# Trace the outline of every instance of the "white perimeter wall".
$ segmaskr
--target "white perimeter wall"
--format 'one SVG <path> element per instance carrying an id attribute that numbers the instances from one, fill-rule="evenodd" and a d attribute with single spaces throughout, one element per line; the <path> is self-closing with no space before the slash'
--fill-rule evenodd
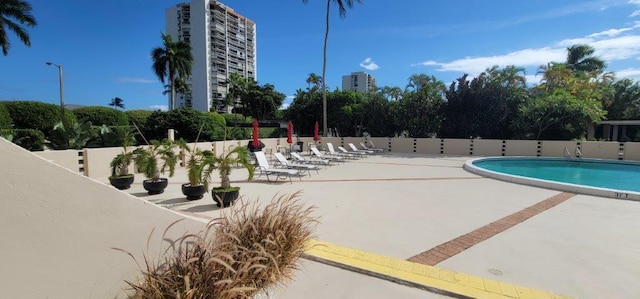
<path id="1" fill-rule="evenodd" d="M 139 260 L 146 249 L 147 238 L 155 226 L 156 232 L 148 252 L 156 257 L 160 247 L 160 235 L 165 228 L 178 219 L 184 219 L 168 233 L 173 239 L 187 231 L 197 233 L 204 229 L 205 223 L 160 207 L 53 163 L 0 138 L 0 164 L 2 168 L 0 186 L 0 291 L 2 298 L 125 298 L 122 290 L 126 288 L 125 279 L 132 280 L 137 276 L 138 270 L 134 261 L 127 255 L 110 248 L 116 247 L 131 251 Z M 49 153 L 38 153 L 46 155 L 61 162 L 57 155 Z"/>
<path id="2" fill-rule="evenodd" d="M 379 137 L 371 139 L 377 147 L 383 148 L 390 152 L 397 153 L 436 154 L 466 156 L 547 156 L 562 157 L 565 153 L 565 147 L 571 155 L 575 157 L 577 147 L 584 158 L 621 159 L 640 161 L 640 143 L 628 142 L 624 143 L 605 141 L 552 141 L 518 140 L 468 139 L 404 138 L 386 138 Z M 109 163 L 117 154 L 121 152 L 121 148 L 99 148 L 95 149 L 35 152 L 33 153 L 69 169 L 86 175 L 90 177 L 104 179 L 110 175 Z M 348 149 L 349 142 L 360 148 L 360 142 L 367 143 L 364 137 L 324 137 L 318 142 L 314 142 L 311 137 L 300 137 L 293 140 L 293 147 L 299 142 L 303 142 L 302 153 L 309 153 L 309 145 L 315 144 L 322 149 L 325 148 L 326 143 L 332 143 L 334 147 L 342 146 Z M 201 142 L 196 145 L 200 148 L 214 150 L 218 154 L 222 153 L 223 147 L 236 146 L 247 146 L 250 140 L 230 140 L 232 141 Z M 265 144 L 264 151 L 268 154 L 278 151 L 283 152 L 289 149 L 289 145 L 284 138 L 259 139 Z M 132 165 L 131 171 L 135 171 Z"/>

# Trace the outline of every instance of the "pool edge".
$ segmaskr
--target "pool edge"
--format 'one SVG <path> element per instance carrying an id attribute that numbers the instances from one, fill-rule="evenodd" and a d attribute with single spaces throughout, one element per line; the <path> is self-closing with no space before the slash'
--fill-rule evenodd
<path id="1" fill-rule="evenodd" d="M 626 190 L 618 190 L 580 185 L 540 179 L 514 175 L 497 172 L 485 169 L 474 165 L 476 161 L 500 159 L 531 159 L 535 157 L 521 156 L 511 156 L 505 157 L 497 156 L 495 157 L 484 157 L 467 160 L 463 166 L 463 169 L 474 174 L 490 178 L 517 184 L 556 190 L 586 195 L 590 195 L 625 200 L 640 201 L 640 193 Z M 598 161 L 603 159 L 584 159 L 591 161 Z M 561 158 L 555 157 L 555 159 L 563 159 Z"/>

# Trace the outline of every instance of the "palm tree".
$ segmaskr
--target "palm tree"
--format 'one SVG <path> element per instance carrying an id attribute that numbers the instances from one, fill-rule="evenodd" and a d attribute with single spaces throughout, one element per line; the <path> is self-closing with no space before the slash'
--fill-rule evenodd
<path id="1" fill-rule="evenodd" d="M 606 64 L 604 61 L 597 57 L 592 56 L 595 51 L 593 47 L 583 44 L 578 44 L 567 48 L 567 58 L 566 63 L 568 68 L 575 71 L 591 72 L 595 72 L 599 73 L 606 68 Z"/>
<path id="2" fill-rule="evenodd" d="M 125 106 L 122 99 L 118 97 L 114 97 L 109 104 L 111 106 L 118 108 L 125 109 Z"/>
<path id="3" fill-rule="evenodd" d="M 234 105 L 234 101 L 241 104 L 243 96 L 248 92 L 250 84 L 249 80 L 236 73 L 231 73 L 228 78 L 226 82 L 228 91 L 227 96 L 227 105 Z"/>
<path id="4" fill-rule="evenodd" d="M 340 17 L 342 18 L 346 17 L 346 8 L 353 8 L 354 0 L 327 0 L 326 11 L 326 23 L 324 40 L 323 49 L 323 63 L 322 78 L 326 78 L 327 47 L 327 44 L 329 32 L 329 26 L 330 6 L 331 2 L 335 2 L 338 7 Z M 327 121 L 327 101 L 326 84 L 325 80 L 322 80 L 323 109 L 323 134 L 326 138 L 328 132 Z M 362 4 L 362 0 L 355 0 L 355 1 Z M 303 3 L 307 3 L 309 0 L 303 0 Z"/>
<path id="5" fill-rule="evenodd" d="M 21 0 L 2 0 L 0 3 L 0 43 L 4 56 L 7 56 L 11 45 L 7 35 L 7 28 L 15 33 L 19 38 L 28 48 L 31 44 L 29 36 L 25 29 L 16 23 L 19 23 L 27 27 L 33 27 L 37 25 L 36 19 L 34 17 L 31 13 L 32 9 L 31 5 L 25 1 Z"/>
<path id="6" fill-rule="evenodd" d="M 311 88 L 312 83 L 317 89 L 320 86 L 323 81 L 322 77 L 318 75 L 315 73 L 310 73 L 306 81 L 308 84 L 308 89 L 312 89 Z"/>
<path id="7" fill-rule="evenodd" d="M 162 83 L 169 82 L 170 84 L 170 89 L 169 110 L 175 109 L 175 95 L 176 91 L 175 84 L 177 78 L 186 79 L 191 75 L 191 69 L 193 62 L 193 57 L 191 53 L 191 46 L 188 42 L 182 41 L 174 42 L 170 35 L 162 34 L 163 46 L 152 49 L 151 54 L 153 62 L 152 69 Z"/>
<path id="8" fill-rule="evenodd" d="M 526 70 L 522 67 L 517 67 L 513 65 L 510 65 L 499 71 L 502 83 L 509 87 L 515 88 L 522 87 L 526 87 Z M 522 73 L 522 75 L 519 74 Z"/>
<path id="9" fill-rule="evenodd" d="M 423 86 L 427 84 L 428 84 L 431 79 L 430 77 L 425 74 L 414 74 L 409 77 L 409 81 L 405 88 L 405 92 L 409 91 L 409 89 L 413 89 L 413 91 L 417 91 Z"/>
<path id="10" fill-rule="evenodd" d="M 174 81 L 175 92 L 178 93 L 184 94 L 188 92 L 189 92 L 189 86 L 185 78 L 179 77 L 177 77 Z M 165 87 L 165 90 L 161 93 L 164 95 L 170 94 L 172 85 L 171 84 L 167 84 L 163 87 Z"/>

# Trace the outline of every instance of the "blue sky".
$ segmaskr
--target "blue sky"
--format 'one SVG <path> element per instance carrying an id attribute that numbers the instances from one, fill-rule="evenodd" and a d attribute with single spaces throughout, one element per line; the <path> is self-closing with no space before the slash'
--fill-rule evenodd
<path id="1" fill-rule="evenodd" d="M 365 71 L 377 78 L 378 87 L 384 85 L 405 87 L 408 77 L 418 72 L 433 75 L 448 84 L 465 73 L 475 76 L 492 65 L 506 66 L 512 64 L 527 68 L 528 83 L 538 83 L 537 67 L 548 62 L 565 60 L 567 46 L 577 43 L 588 43 L 597 49 L 596 54 L 608 62 L 608 70 L 616 72 L 618 78 L 625 77 L 640 79 L 640 0 L 518 0 L 411 0 L 382 1 L 378 0 L 365 0 L 348 11 L 346 19 L 339 19 L 336 9 L 332 10 L 331 28 L 328 47 L 327 84 L 331 89 L 341 86 L 341 76 L 356 71 Z M 13 34 L 9 35 L 12 46 L 8 56 L 0 56 L 0 100 L 34 100 L 58 104 L 58 74 L 56 68 L 44 65 L 47 60 L 64 66 L 65 102 L 69 104 L 106 106 L 114 96 L 123 99 L 127 109 L 154 109 L 166 107 L 167 98 L 161 94 L 163 87 L 151 70 L 150 49 L 161 45 L 160 33 L 165 30 L 164 9 L 183 1 L 169 0 L 30 0 L 39 26 L 29 29 L 32 45 L 27 49 Z M 227 0 L 223 3 L 257 23 L 257 74 L 259 84 L 270 83 L 291 98 L 298 89 L 307 87 L 305 80 L 311 71 L 321 75 L 325 0 L 309 0 L 306 5 L 300 0 Z"/>

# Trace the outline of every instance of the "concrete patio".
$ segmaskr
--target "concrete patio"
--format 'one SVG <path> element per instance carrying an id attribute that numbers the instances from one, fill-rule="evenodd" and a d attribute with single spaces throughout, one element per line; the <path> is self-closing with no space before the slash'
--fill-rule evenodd
<path id="1" fill-rule="evenodd" d="M 495 222 L 562 193 L 554 190 L 548 190 L 483 178 L 467 172 L 461 168 L 468 157 L 418 154 L 385 154 L 336 165 L 293 181 L 267 182 L 264 175 L 246 183 L 246 169 L 236 169 L 232 174 L 233 185 L 240 186 L 245 201 L 269 201 L 279 194 L 301 191 L 304 202 L 317 207 L 316 215 L 320 216 L 320 223 L 317 227 L 317 240 L 405 261 L 421 254 L 429 254 L 429 250 L 484 227 L 491 230 Z M 466 246 L 462 252 L 442 253 L 445 257 L 435 267 L 511 284 L 578 298 L 635 298 L 640 296 L 637 281 L 640 273 L 640 206 L 638 202 L 569 194 L 563 201 L 545 210 L 541 210 L 505 229 Z M 413 298 L 436 297 L 440 295 L 306 260 L 294 283 L 286 289 L 277 291 L 277 298 L 384 298 L 392 297 Z M 180 185 L 186 182 L 185 170 L 179 169 L 164 194 L 148 196 L 142 188 L 142 176 L 137 178 L 129 193 L 172 210 L 204 219 L 217 218 L 225 209 L 218 209 L 208 193 L 202 200 L 187 201 L 181 193 Z M 108 182 L 106 177 L 97 180 Z"/>

